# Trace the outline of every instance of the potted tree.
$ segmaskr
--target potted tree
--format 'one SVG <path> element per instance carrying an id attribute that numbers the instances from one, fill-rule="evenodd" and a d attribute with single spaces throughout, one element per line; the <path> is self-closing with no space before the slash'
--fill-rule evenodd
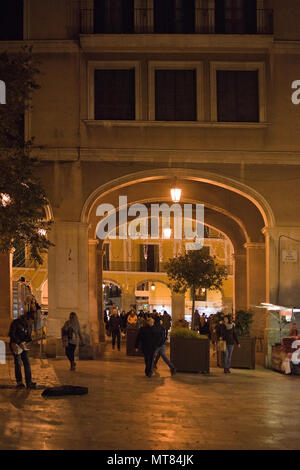
<path id="1" fill-rule="evenodd" d="M 197 290 L 201 288 L 208 290 L 212 290 L 221 289 L 223 282 L 227 277 L 227 271 L 226 267 L 220 265 L 215 262 L 215 258 L 209 255 L 205 249 L 199 250 L 192 250 L 169 260 L 166 264 L 166 270 L 170 283 L 170 287 L 174 292 L 184 294 L 190 288 L 192 301 L 192 330 L 185 328 L 173 328 L 171 333 L 170 350 L 171 359 L 177 369 L 182 371 L 209 372 L 209 338 L 194 331 L 193 330 L 195 318 L 195 299 Z"/>

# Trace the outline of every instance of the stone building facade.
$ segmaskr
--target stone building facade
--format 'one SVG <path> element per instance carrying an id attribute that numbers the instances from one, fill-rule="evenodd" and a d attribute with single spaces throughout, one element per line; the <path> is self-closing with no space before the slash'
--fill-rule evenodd
<path id="1" fill-rule="evenodd" d="M 300 79 L 300 13 L 298 0 L 216 1 L 146 1 L 54 0 L 45 3 L 37 0 L 8 1 L 20 9 L 21 18 L 14 34 L 0 33 L 0 49 L 14 53 L 25 43 L 31 45 L 41 64 L 40 89 L 34 95 L 32 112 L 26 116 L 26 135 L 35 137 L 35 152 L 42 162 L 39 172 L 49 198 L 48 216 L 55 221 L 50 236 L 55 245 L 49 252 L 49 306 L 51 334 L 57 335 L 62 323 L 70 311 L 77 311 L 81 320 L 88 324 L 94 345 L 103 339 L 102 311 L 102 244 L 96 238 L 97 208 L 102 202 L 118 206 L 119 194 L 127 195 L 129 204 L 143 202 L 168 202 L 170 186 L 175 176 L 182 189 L 182 202 L 204 203 L 205 207 L 205 222 L 228 236 L 232 243 L 234 252 L 234 308 L 251 308 L 255 310 L 255 335 L 265 335 L 266 357 L 270 355 L 271 345 L 278 341 L 278 322 L 261 309 L 256 308 L 262 301 L 288 306 L 300 306 L 299 246 L 300 234 L 300 200 L 298 186 L 300 178 L 300 150 L 299 137 L 300 115 L 296 81 Z"/>

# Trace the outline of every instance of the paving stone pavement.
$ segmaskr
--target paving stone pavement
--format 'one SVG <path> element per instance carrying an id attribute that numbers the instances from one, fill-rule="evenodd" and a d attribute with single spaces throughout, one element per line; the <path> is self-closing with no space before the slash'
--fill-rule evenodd
<path id="1" fill-rule="evenodd" d="M 210 375 L 178 373 L 171 378 L 168 367 L 160 360 L 158 373 L 150 379 L 145 376 L 143 359 L 139 357 L 127 357 L 124 352 L 112 351 L 108 347 L 103 358 L 97 361 L 81 361 L 77 363 L 77 372 L 70 372 L 66 359 L 32 359 L 33 378 L 40 384 L 48 386 L 63 385 L 89 386 L 89 395 L 43 399 L 41 390 L 19 391 L 12 388 L 5 389 L 1 386 L 13 385 L 13 364 L 0 365 L 0 446 L 0 450 L 63 450 L 85 449 L 116 450 L 207 450 L 218 449 L 261 450 L 265 449 L 300 450 L 300 376 L 287 376 L 259 367 L 254 370 L 232 370 L 232 374 L 225 374 L 212 363 Z"/>

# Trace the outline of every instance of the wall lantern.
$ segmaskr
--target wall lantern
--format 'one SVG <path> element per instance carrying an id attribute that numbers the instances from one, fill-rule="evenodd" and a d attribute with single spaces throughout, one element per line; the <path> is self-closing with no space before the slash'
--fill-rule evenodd
<path id="1" fill-rule="evenodd" d="M 175 178 L 174 183 L 171 188 L 170 190 L 172 202 L 176 203 L 180 202 L 181 197 L 182 189 L 178 187 L 177 180 L 177 178 Z"/>
<path id="2" fill-rule="evenodd" d="M 170 239 L 171 237 L 172 232 L 171 228 L 164 228 L 163 231 L 163 238 L 166 239 Z"/>
<path id="3" fill-rule="evenodd" d="M 151 286 L 151 290 L 154 291 L 155 291 L 155 287 L 156 288 L 154 283 L 152 283 Z"/>

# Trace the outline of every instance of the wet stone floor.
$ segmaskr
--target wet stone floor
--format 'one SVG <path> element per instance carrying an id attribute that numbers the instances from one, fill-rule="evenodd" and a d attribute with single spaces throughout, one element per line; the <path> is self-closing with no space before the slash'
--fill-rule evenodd
<path id="1" fill-rule="evenodd" d="M 226 374 L 212 361 L 210 375 L 179 373 L 171 377 L 168 367 L 160 360 L 157 373 L 150 379 L 144 375 L 144 365 L 142 357 L 126 357 L 124 350 L 112 352 L 109 344 L 101 360 L 77 362 L 77 372 L 71 372 L 66 359 L 32 359 L 33 378 L 41 385 L 47 386 L 68 385 L 89 386 L 89 395 L 51 398 L 41 397 L 42 390 L 15 390 L 13 365 L 10 360 L 6 365 L 0 365 L 0 450 L 73 450 L 78 449 L 97 450 L 206 450 L 219 449 L 256 450 L 270 449 L 287 450 L 300 450 L 300 376 L 287 376 L 259 367 L 254 370 L 232 370 L 232 374 Z"/>

